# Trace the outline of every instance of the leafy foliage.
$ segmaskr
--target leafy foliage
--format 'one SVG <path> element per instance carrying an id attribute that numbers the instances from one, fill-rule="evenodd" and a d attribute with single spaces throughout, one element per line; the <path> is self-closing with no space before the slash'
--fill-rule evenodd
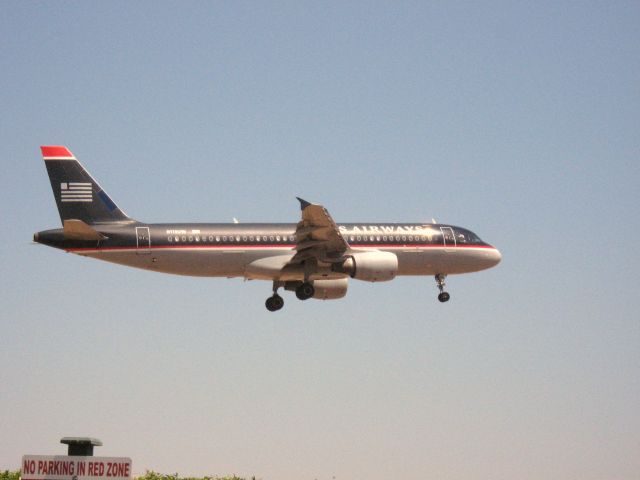
<path id="1" fill-rule="evenodd" d="M 20 472 L 19 470 L 15 471 L 10 471 L 6 470 L 4 471 L 0 471 L 0 480 L 19 480 L 20 476 Z"/>
<path id="2" fill-rule="evenodd" d="M 245 479 L 234 475 L 221 477 L 217 476 L 191 477 L 180 477 L 178 473 L 172 474 L 163 474 L 152 471 L 147 471 L 144 475 L 135 477 L 135 480 L 247 480 Z M 20 471 L 10 471 L 6 470 L 4 471 L 0 471 L 0 480 L 20 480 Z M 257 480 L 253 476 L 251 480 Z"/>
<path id="3" fill-rule="evenodd" d="M 180 477 L 178 473 L 172 474 L 162 474 L 152 471 L 147 471 L 144 475 L 136 477 L 136 480 L 246 480 L 242 478 L 234 475 L 230 476 L 221 477 L 215 476 L 193 477 Z M 252 477 L 252 480 L 255 480 L 255 477 Z M 7 479 L 10 480 L 15 480 L 13 479 Z"/>

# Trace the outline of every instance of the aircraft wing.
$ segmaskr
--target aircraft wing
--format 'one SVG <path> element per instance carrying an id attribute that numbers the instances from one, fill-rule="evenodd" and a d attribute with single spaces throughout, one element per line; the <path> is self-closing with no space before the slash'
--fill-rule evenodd
<path id="1" fill-rule="evenodd" d="M 301 206 L 302 218 L 295 231 L 296 243 L 295 249 L 296 253 L 288 264 L 299 264 L 309 259 L 314 259 L 324 262 L 332 262 L 339 261 L 350 247 L 330 215 L 322 205 L 312 204 L 298 197 Z"/>

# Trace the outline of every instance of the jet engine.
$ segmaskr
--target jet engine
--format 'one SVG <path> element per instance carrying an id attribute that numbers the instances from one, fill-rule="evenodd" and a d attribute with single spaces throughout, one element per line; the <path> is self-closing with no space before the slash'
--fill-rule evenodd
<path id="1" fill-rule="evenodd" d="M 315 280 L 313 284 L 315 291 L 313 298 L 325 300 L 332 299 L 338 299 L 343 297 L 346 295 L 348 286 L 348 279 L 346 278 L 337 279 Z"/>
<path id="2" fill-rule="evenodd" d="M 345 273 L 356 279 L 365 281 L 374 282 L 389 281 L 395 278 L 398 270 L 398 260 L 396 255 L 389 252 L 375 251 L 369 252 L 358 252 L 350 254 L 344 262 L 340 264 L 334 265 L 333 270 L 341 273 Z"/>

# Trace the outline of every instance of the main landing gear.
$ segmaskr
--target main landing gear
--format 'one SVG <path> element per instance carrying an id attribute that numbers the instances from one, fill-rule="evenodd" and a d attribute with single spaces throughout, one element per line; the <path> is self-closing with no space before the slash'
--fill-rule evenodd
<path id="1" fill-rule="evenodd" d="M 267 309 L 271 312 L 277 311 L 281 309 L 284 305 L 284 300 L 277 292 L 278 288 L 284 286 L 284 282 L 274 281 L 273 284 L 273 295 L 266 300 L 265 305 Z"/>
<path id="2" fill-rule="evenodd" d="M 435 277 L 436 284 L 440 292 L 438 296 L 438 300 L 443 303 L 448 301 L 450 299 L 450 295 L 448 292 L 444 291 L 446 274 L 436 274 Z"/>
<path id="3" fill-rule="evenodd" d="M 265 303 L 267 309 L 272 312 L 279 310 L 283 307 L 284 303 L 284 301 L 282 297 L 276 293 L 274 293 L 271 297 L 267 298 L 267 299 Z"/>
<path id="4" fill-rule="evenodd" d="M 298 299 L 302 300 L 306 300 L 312 297 L 315 293 L 315 288 L 311 283 L 307 282 L 303 282 L 295 289 L 295 293 Z"/>
<path id="5" fill-rule="evenodd" d="M 266 300 L 265 305 L 268 310 L 272 312 L 280 310 L 284 305 L 284 300 L 277 292 L 280 287 L 283 287 L 287 290 L 294 290 L 297 298 L 301 300 L 306 300 L 314 296 L 315 292 L 315 289 L 312 283 L 308 282 L 293 282 L 273 281 L 273 295 Z"/>

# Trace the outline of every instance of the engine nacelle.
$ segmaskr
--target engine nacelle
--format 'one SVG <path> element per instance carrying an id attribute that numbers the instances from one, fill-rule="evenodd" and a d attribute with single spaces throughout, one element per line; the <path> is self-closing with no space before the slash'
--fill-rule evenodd
<path id="1" fill-rule="evenodd" d="M 334 266 L 334 271 L 348 274 L 353 278 L 360 280 L 372 282 L 390 281 L 397 275 L 398 267 L 398 260 L 396 255 L 390 252 L 376 251 L 370 252 L 357 252 L 352 254 L 341 264 Z"/>
<path id="2" fill-rule="evenodd" d="M 313 284 L 315 291 L 313 298 L 325 300 L 332 299 L 338 299 L 343 297 L 346 295 L 348 286 L 348 278 L 341 278 L 339 279 L 315 280 Z"/>

